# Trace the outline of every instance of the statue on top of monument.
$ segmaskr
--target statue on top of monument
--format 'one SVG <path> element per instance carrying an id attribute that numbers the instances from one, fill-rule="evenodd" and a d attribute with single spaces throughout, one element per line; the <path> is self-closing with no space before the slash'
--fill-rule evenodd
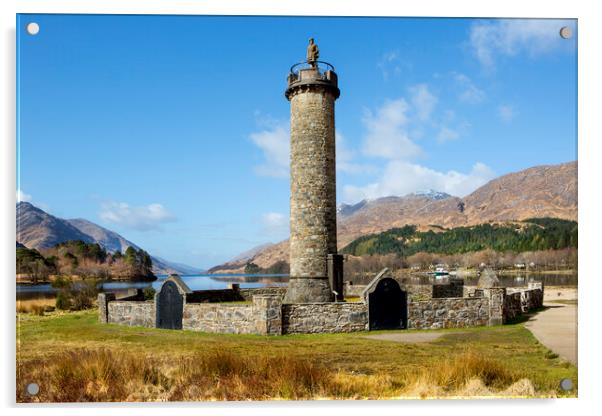
<path id="1" fill-rule="evenodd" d="M 319 50 L 317 46 L 314 42 L 314 38 L 310 38 L 309 40 L 309 44 L 307 50 L 307 63 L 311 65 L 312 67 L 316 67 L 316 63 L 319 57 Z"/>

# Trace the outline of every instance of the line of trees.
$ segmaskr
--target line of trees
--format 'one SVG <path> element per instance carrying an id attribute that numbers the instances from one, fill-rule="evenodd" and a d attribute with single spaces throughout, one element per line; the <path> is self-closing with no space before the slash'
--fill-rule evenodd
<path id="1" fill-rule="evenodd" d="M 427 270 L 438 264 L 444 264 L 452 268 L 468 268 L 477 269 L 483 267 L 491 267 L 497 270 L 512 269 L 518 265 L 526 270 L 562 270 L 571 269 L 576 270 L 578 266 L 578 251 L 574 248 L 567 248 L 559 250 L 549 250 L 529 251 L 518 253 L 510 251 L 504 252 L 499 252 L 489 249 L 473 252 L 457 254 L 446 254 L 419 252 L 407 257 L 403 257 L 395 253 L 358 256 L 348 256 L 344 266 L 345 276 L 351 280 L 355 277 L 380 271 L 385 267 L 394 270 L 413 268 L 421 270 Z"/>
<path id="2" fill-rule="evenodd" d="M 152 269 L 152 259 L 146 251 L 128 247 L 123 254 L 118 251 L 114 253 L 107 252 L 103 247 L 96 243 L 88 243 L 77 240 L 60 243 L 51 248 L 42 250 L 29 249 L 23 246 L 18 246 L 16 251 L 17 273 L 27 276 L 34 282 L 48 280 L 49 275 L 57 275 L 78 276 L 86 278 L 90 277 L 100 279 L 118 278 L 137 279 L 155 279 Z"/>
<path id="3" fill-rule="evenodd" d="M 247 274 L 287 274 L 290 272 L 290 268 L 289 263 L 285 261 L 280 260 L 266 268 L 263 268 L 252 262 L 248 262 L 245 266 L 244 273 Z"/>

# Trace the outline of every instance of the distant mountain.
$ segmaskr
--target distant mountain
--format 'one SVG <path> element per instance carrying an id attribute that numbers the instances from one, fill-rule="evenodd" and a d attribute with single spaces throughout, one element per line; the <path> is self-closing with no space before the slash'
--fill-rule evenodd
<path id="1" fill-rule="evenodd" d="M 114 252 L 119 251 L 123 252 L 131 246 L 139 251 L 140 247 L 116 233 L 103 227 L 84 219 L 69 219 L 68 222 L 77 228 L 82 232 L 92 237 L 98 243 L 108 251 Z M 150 255 L 153 261 L 153 270 L 155 274 L 167 274 L 176 273 L 189 275 L 203 272 L 198 268 L 179 263 L 171 262 L 162 258 Z"/>
<path id="2" fill-rule="evenodd" d="M 353 214 L 361 209 L 369 203 L 369 201 L 367 200 L 363 200 L 355 204 L 346 204 L 344 203 L 340 204 L 337 208 L 337 215 L 341 217 L 347 217 Z"/>
<path id="3" fill-rule="evenodd" d="M 201 274 L 206 272 L 205 270 L 184 264 L 175 262 L 171 262 L 162 258 L 155 256 L 151 256 L 153 263 L 153 267 L 157 269 L 156 274 L 168 274 L 175 273 L 183 275 L 188 275 Z"/>
<path id="4" fill-rule="evenodd" d="M 471 224 L 479 222 L 483 218 L 490 221 L 521 220 L 534 217 L 551 217 L 577 221 L 577 161 L 558 165 L 539 166 L 502 176 L 489 182 L 475 191 L 464 199 L 466 216 Z"/>
<path id="5" fill-rule="evenodd" d="M 264 250 L 273 245 L 273 243 L 266 243 L 254 247 L 238 255 L 230 260 L 230 262 L 233 262 L 249 260 L 253 258 L 256 254 Z"/>
<path id="6" fill-rule="evenodd" d="M 94 238 L 84 233 L 66 220 L 55 217 L 47 213 L 28 202 L 18 202 L 16 209 L 16 238 L 19 243 L 23 244 L 29 248 L 43 249 L 52 247 L 58 243 L 70 240 L 81 240 L 88 243 L 94 242 Z"/>
<path id="7" fill-rule="evenodd" d="M 256 246 L 246 251 L 241 253 L 235 257 L 224 263 L 208 270 L 208 273 L 220 273 L 222 268 L 223 269 L 227 270 L 232 269 L 239 269 L 238 271 L 242 272 L 247 263 L 252 259 L 258 254 L 267 251 L 271 247 L 275 245 L 272 243 L 267 243 L 260 245 Z"/>
<path id="8" fill-rule="evenodd" d="M 118 251 L 123 252 L 130 246 L 138 250 L 141 248 L 127 240 L 120 235 L 103 227 L 84 219 L 68 219 L 67 222 L 75 227 L 83 233 L 89 236 L 108 251 L 114 252 Z"/>
<path id="9" fill-rule="evenodd" d="M 89 221 L 84 219 L 62 219 L 49 214 L 27 202 L 19 202 L 16 207 L 17 215 L 17 228 L 16 232 L 17 244 L 22 244 L 28 248 L 43 249 L 50 248 L 59 243 L 71 240 L 81 240 L 88 243 L 97 243 L 106 250 L 112 252 L 119 251 L 123 252 L 130 246 L 140 251 L 140 247 L 116 233 Z M 199 269 L 185 265 L 171 262 L 151 255 L 153 262 L 153 273 L 158 274 L 168 274 L 172 273 L 185 274 L 201 273 Z"/>
<path id="10" fill-rule="evenodd" d="M 342 248 L 358 237 L 408 225 L 416 225 L 420 231 L 433 228 L 432 226 L 448 228 L 492 222 L 518 221 L 536 217 L 549 217 L 577 221 L 577 161 L 562 164 L 538 166 L 502 176 L 487 183 L 466 197 L 462 198 L 431 190 L 402 196 L 392 196 L 362 201 L 356 204 L 340 204 L 337 210 L 338 248 Z M 262 268 L 266 268 L 281 260 L 288 261 L 288 239 L 270 246 L 259 252 L 251 259 L 246 259 L 244 263 L 250 260 Z M 232 262 L 226 265 L 215 266 L 223 273 L 239 271 L 244 269 L 242 262 Z"/>

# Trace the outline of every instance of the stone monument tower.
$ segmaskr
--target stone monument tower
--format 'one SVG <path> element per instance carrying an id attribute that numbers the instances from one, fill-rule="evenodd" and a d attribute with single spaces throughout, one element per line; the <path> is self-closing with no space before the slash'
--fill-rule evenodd
<path id="1" fill-rule="evenodd" d="M 290 133 L 291 147 L 290 177 L 291 185 L 290 208 L 290 279 L 284 303 L 331 302 L 335 297 L 333 290 L 338 289 L 339 297 L 342 296 L 342 259 L 337 254 L 336 223 L 335 123 L 335 101 L 340 95 L 336 73 L 333 66 L 318 60 L 319 53 L 316 45 L 311 38 L 307 51 L 307 61 L 293 66 L 288 77 L 288 85 L 285 94 L 291 105 L 291 120 Z"/>

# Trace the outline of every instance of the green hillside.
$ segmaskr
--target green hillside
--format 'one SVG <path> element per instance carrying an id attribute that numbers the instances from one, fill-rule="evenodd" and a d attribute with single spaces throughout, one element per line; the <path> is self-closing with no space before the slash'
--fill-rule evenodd
<path id="1" fill-rule="evenodd" d="M 401 228 L 394 228 L 381 233 L 363 236 L 358 238 L 341 250 L 342 253 L 358 256 L 364 255 L 396 253 L 402 256 L 409 256 L 419 252 L 450 254 L 456 254 L 490 249 L 500 252 L 506 251 L 519 252 L 554 249 L 577 248 L 577 222 L 573 221 L 551 218 L 532 218 L 521 222 L 501 224 L 483 224 L 467 227 L 460 227 L 449 229 L 443 229 L 438 232 L 431 231 L 421 232 L 414 225 L 407 225 Z"/>

